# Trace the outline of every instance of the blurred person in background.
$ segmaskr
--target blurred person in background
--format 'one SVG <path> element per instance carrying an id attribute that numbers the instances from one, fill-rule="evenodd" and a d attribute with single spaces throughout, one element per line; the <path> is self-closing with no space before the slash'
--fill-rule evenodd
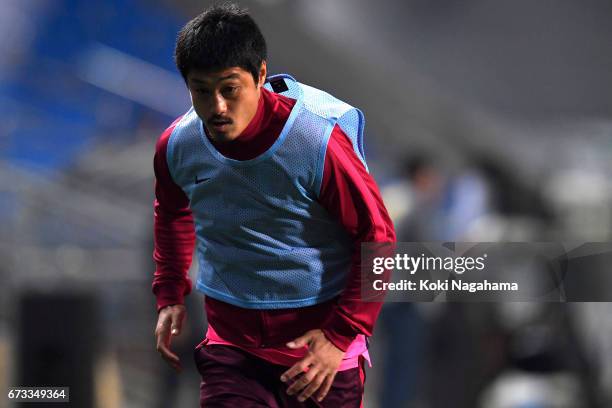
<path id="1" fill-rule="evenodd" d="M 379 400 L 382 407 L 447 407 L 450 400 L 454 407 L 475 407 L 479 391 L 485 384 L 492 362 L 500 351 L 500 337 L 491 305 L 470 305 L 458 303 L 398 303 L 386 303 L 381 316 L 381 328 L 385 335 L 383 340 L 385 352 L 382 387 L 379 394 Z M 454 171 L 435 153 L 419 152 L 410 154 L 403 162 L 402 175 L 408 186 L 407 194 L 408 210 L 396 221 L 398 242 L 420 242 L 459 241 L 465 238 L 479 221 L 493 210 L 489 198 L 489 184 L 478 168 L 469 164 Z M 432 298 L 423 298 L 422 302 L 433 302 Z"/>
<path id="2" fill-rule="evenodd" d="M 441 159 L 437 155 L 424 152 L 412 154 L 403 161 L 402 175 L 408 180 L 410 209 L 398 222 L 398 230 L 401 229 L 402 241 L 412 242 L 433 241 L 457 241 L 468 237 L 477 223 L 492 212 L 491 187 L 489 182 L 480 168 L 469 163 L 454 169 L 445 166 Z"/>
<path id="3" fill-rule="evenodd" d="M 418 390 L 421 385 L 420 378 L 424 364 L 424 354 L 427 329 L 425 319 L 419 307 L 414 303 L 397 302 L 384 305 L 380 319 L 380 328 L 384 335 L 380 339 L 384 357 L 382 364 L 383 379 L 378 394 L 380 407 L 405 407 L 414 406 L 419 395 Z M 403 166 L 402 181 L 406 181 L 407 189 L 402 191 L 409 196 L 402 198 L 410 203 L 408 211 L 394 220 L 397 226 L 397 238 L 399 242 L 420 242 L 434 239 L 435 232 L 439 227 L 436 222 L 441 220 L 436 216 L 442 195 L 444 179 L 440 171 L 433 162 L 433 158 L 424 154 L 418 154 L 407 159 Z"/>
<path id="4" fill-rule="evenodd" d="M 368 359 L 366 337 L 371 335 L 382 303 L 360 301 L 360 246 L 362 242 L 394 242 L 395 232 L 376 185 L 366 168 L 362 150 L 363 117 L 360 111 L 319 90 L 298 83 L 290 76 L 277 76 L 266 80 L 266 43 L 257 26 L 247 12 L 233 5 L 212 7 L 186 24 L 179 34 L 175 52 L 176 63 L 188 87 L 194 107 L 176 121 L 159 137 L 154 160 L 156 179 L 154 256 L 157 266 L 153 282 L 159 316 L 155 332 L 158 352 L 178 371 L 182 364 L 171 348 L 171 339 L 180 334 L 185 316 L 184 298 L 193 286 L 187 274 L 196 240 L 200 271 L 196 288 L 204 293 L 208 325 L 207 337 L 195 348 L 195 361 L 202 378 L 200 397 L 202 406 L 325 407 L 360 407 L 365 379 L 364 360 Z"/>
<path id="5" fill-rule="evenodd" d="M 598 407 L 594 370 L 587 358 L 576 329 L 574 318 L 566 304 L 529 302 L 471 303 L 454 302 L 441 304 L 419 304 L 395 303 L 386 305 L 381 315 L 381 325 L 385 330 L 386 350 L 393 350 L 393 344 L 404 344 L 403 353 L 390 353 L 386 356 L 381 406 L 412 406 L 447 407 L 450 400 L 455 407 L 517 408 L 521 407 L 550 408 L 573 406 Z M 455 241 L 519 240 L 536 241 L 547 233 L 542 227 L 551 223 L 550 214 L 536 192 L 523 187 L 490 159 L 476 155 L 472 156 L 471 164 L 455 174 L 437 162 L 434 155 L 412 155 L 406 162 L 406 174 L 410 187 L 411 206 L 403 219 L 397 221 L 398 242 Z M 530 264 L 531 288 L 546 284 L 546 272 L 541 266 Z M 507 268 L 519 270 L 522 261 L 510 257 L 505 264 Z M 521 224 L 515 221 L 520 214 Z"/>

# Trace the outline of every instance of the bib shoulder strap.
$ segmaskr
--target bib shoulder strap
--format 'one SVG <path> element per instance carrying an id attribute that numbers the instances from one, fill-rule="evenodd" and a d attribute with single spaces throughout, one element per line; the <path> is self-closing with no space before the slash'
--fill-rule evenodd
<path id="1" fill-rule="evenodd" d="M 265 85 L 266 89 L 303 102 L 305 108 L 314 113 L 328 120 L 335 125 L 338 124 L 351 140 L 354 150 L 364 165 L 366 169 L 368 168 L 365 160 L 365 154 L 363 142 L 363 133 L 365 122 L 364 114 L 358 109 L 336 98 L 328 93 L 313 87 L 300 83 L 293 77 L 287 74 L 277 74 L 267 78 Z"/>

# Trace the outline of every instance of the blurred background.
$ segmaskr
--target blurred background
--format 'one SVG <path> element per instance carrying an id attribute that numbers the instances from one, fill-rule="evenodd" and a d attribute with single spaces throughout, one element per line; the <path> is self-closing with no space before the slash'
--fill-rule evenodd
<path id="1" fill-rule="evenodd" d="M 158 134 L 189 107 L 188 93 L 171 59 L 179 27 L 210 3 L 192 0 L 3 0 L 0 4 L 0 354 L 0 389 L 22 385 L 71 385 L 72 407 L 198 407 L 199 376 L 192 362 L 192 349 L 206 331 L 199 293 L 189 297 L 189 325 L 177 345 L 187 369 L 178 376 L 162 363 L 155 349 L 153 332 L 157 317 L 152 292 L 153 151 Z M 255 0 L 238 2 L 250 9 L 269 42 L 269 73 L 287 72 L 362 109 L 366 116 L 366 155 L 402 241 L 611 241 L 612 229 L 612 3 L 604 0 L 431 1 L 425 0 Z M 367 372 L 366 407 L 479 408 L 555 408 L 612 407 L 612 307 L 607 302 L 584 303 L 444 303 L 386 304 L 370 348 L 374 366 Z M 516 260 L 508 268 L 530 268 Z M 11 404 L 0 396 L 0 407 Z"/>

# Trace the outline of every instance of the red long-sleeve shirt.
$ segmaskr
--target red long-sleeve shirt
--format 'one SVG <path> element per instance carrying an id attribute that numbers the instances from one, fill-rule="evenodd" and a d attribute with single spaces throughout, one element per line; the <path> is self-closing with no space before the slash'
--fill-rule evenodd
<path id="1" fill-rule="evenodd" d="M 257 310 L 241 308 L 206 296 L 205 306 L 209 323 L 223 339 L 245 347 L 266 347 L 283 344 L 313 328 L 320 328 L 337 347 L 345 351 L 358 334 L 371 335 L 382 304 L 361 302 L 360 246 L 362 242 L 395 242 L 394 228 L 382 201 L 377 185 L 357 156 L 349 139 L 339 126 L 332 130 L 326 153 L 319 202 L 347 231 L 353 243 L 352 265 L 346 288 L 338 298 L 311 307 L 276 310 Z M 191 263 L 195 241 L 194 222 L 187 196 L 171 178 L 166 160 L 167 141 L 180 117 L 158 139 L 154 161 L 154 168 L 156 177 L 154 211 L 155 250 L 154 257 L 157 267 L 154 275 L 153 290 L 157 298 L 157 310 L 169 305 L 183 303 L 184 298 L 193 288 L 187 272 Z M 295 103 L 293 99 L 263 89 L 256 114 L 238 139 L 225 143 L 211 141 L 220 153 L 235 160 L 248 160 L 262 154 L 275 142 Z"/>

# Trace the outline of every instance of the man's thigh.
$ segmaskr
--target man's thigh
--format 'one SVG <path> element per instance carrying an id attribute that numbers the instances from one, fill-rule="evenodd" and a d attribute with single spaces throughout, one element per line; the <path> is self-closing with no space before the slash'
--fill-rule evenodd
<path id="1" fill-rule="evenodd" d="M 232 347 L 220 345 L 206 345 L 195 350 L 195 362 L 202 379 L 200 387 L 200 408 L 230 408 L 238 407 L 245 408 L 252 407 L 281 408 L 276 401 L 272 384 L 267 379 L 269 375 L 265 366 L 242 350 Z"/>
<path id="2" fill-rule="evenodd" d="M 337 373 L 332 386 L 325 399 L 319 403 L 312 398 L 300 404 L 296 396 L 286 395 L 287 384 L 280 382 L 280 376 L 288 368 L 269 363 L 234 347 L 219 345 L 208 345 L 195 350 L 195 360 L 202 379 L 200 391 L 201 407 L 210 408 L 236 407 L 301 408 L 327 407 L 340 408 L 359 408 L 361 404 L 365 377 L 363 367 L 342 371 Z"/>
<path id="3" fill-rule="evenodd" d="M 361 368 L 354 368 L 337 373 L 331 388 L 325 398 L 320 403 L 313 398 L 310 398 L 301 404 L 297 399 L 297 395 L 290 396 L 286 394 L 287 385 L 283 385 L 278 395 L 281 408 L 360 408 L 362 401 L 364 383 L 364 379 L 360 372 Z"/>
<path id="4" fill-rule="evenodd" d="M 316 406 L 327 408 L 335 407 L 342 408 L 360 408 L 362 405 L 362 400 L 364 389 L 365 376 L 364 363 L 360 367 L 343 371 L 337 373 L 331 388 L 324 400 Z"/>

